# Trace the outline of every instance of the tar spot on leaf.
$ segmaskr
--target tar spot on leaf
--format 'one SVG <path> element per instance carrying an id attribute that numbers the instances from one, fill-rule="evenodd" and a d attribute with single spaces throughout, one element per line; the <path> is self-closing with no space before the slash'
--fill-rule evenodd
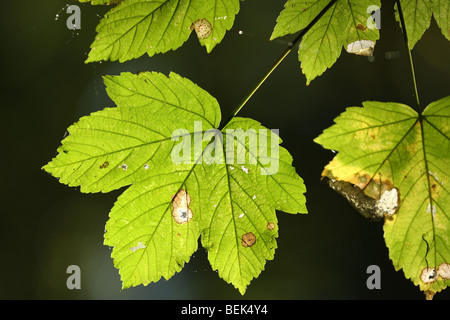
<path id="1" fill-rule="evenodd" d="M 242 238 L 241 242 L 242 246 L 246 247 L 250 247 L 255 244 L 256 240 L 256 236 L 251 232 L 250 232 L 243 235 Z"/>
<path id="2" fill-rule="evenodd" d="M 212 31 L 212 26 L 210 22 L 207 19 L 203 18 L 204 19 L 199 19 L 197 20 L 191 25 L 190 29 L 193 30 L 197 33 L 197 37 L 200 39 L 204 39 L 208 38 Z"/>
<path id="3" fill-rule="evenodd" d="M 102 165 L 101 164 L 99 168 L 101 169 L 104 169 L 108 167 L 109 166 L 109 162 L 107 161 L 105 161 Z"/>
<path id="4" fill-rule="evenodd" d="M 184 189 L 180 189 L 177 194 L 172 197 L 172 215 L 176 223 L 183 224 L 188 222 L 193 218 L 193 213 L 189 206 L 191 201 L 191 197 Z"/>
<path id="5" fill-rule="evenodd" d="M 420 278 L 421 279 L 423 283 L 429 284 L 436 281 L 438 277 L 438 272 L 433 268 L 424 268 L 421 273 Z"/>

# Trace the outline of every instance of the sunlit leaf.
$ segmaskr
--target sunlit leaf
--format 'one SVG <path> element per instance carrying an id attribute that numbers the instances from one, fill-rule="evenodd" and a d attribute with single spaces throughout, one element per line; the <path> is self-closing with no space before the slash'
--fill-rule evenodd
<path id="1" fill-rule="evenodd" d="M 104 109 L 82 118 L 68 129 L 69 135 L 64 139 L 56 157 L 43 168 L 65 184 L 79 187 L 82 192 L 106 192 L 125 186 L 129 186 L 120 196 L 112 209 L 105 230 L 105 245 L 113 247 L 112 258 L 120 273 L 124 288 L 157 281 L 162 277 L 169 279 L 182 268 L 196 250 L 199 236 L 212 267 L 226 281 L 233 284 L 243 294 L 252 279 L 256 278 L 264 268 L 266 261 L 273 259 L 278 235 L 277 210 L 293 213 L 306 213 L 303 181 L 295 171 L 290 154 L 281 146 L 279 136 L 252 119 L 235 117 L 219 132 L 220 109 L 216 100 L 192 82 L 172 72 L 167 78 L 164 74 L 144 72 L 138 75 L 124 73 L 119 76 L 105 76 L 106 90 L 118 107 Z"/>
<path id="2" fill-rule="evenodd" d="M 239 10 L 239 0 L 204 1 L 198 0 L 189 1 L 185 0 L 125 0 L 110 10 L 100 22 L 97 28 L 97 33 L 86 62 L 90 62 L 106 60 L 117 60 L 121 62 L 139 57 L 146 53 L 150 56 L 179 48 L 188 39 L 194 28 L 193 24 L 199 20 L 207 21 L 211 28 L 207 37 L 199 37 L 200 42 L 210 52 L 223 38 L 227 30 L 231 29 L 235 16 Z"/>
<path id="3" fill-rule="evenodd" d="M 405 22 L 406 29 L 408 37 L 408 44 L 410 49 L 413 49 L 415 45 L 422 37 L 425 32 L 430 26 L 432 15 L 434 17 L 444 36 L 450 41 L 450 27 L 449 23 L 450 7 L 450 1 L 446 0 L 400 0 L 402 10 Z M 395 4 L 397 22 L 400 21 L 397 5 Z"/>
<path id="4" fill-rule="evenodd" d="M 305 74 L 308 84 L 314 79 L 322 74 L 336 62 L 340 55 L 343 47 L 347 48 L 350 43 L 361 42 L 369 40 L 375 42 L 379 37 L 379 32 L 377 28 L 372 26 L 371 13 L 371 9 L 382 6 L 379 1 L 365 0 L 337 0 L 335 4 L 331 6 L 305 35 L 300 43 L 299 50 L 299 59 L 303 73 Z M 272 34 L 271 39 L 298 32 L 307 26 L 327 5 L 331 1 L 319 0 L 313 1 L 289 0 L 285 3 L 285 7 L 278 18 L 277 23 Z"/>
<path id="5" fill-rule="evenodd" d="M 450 261 L 450 195 L 447 185 L 450 181 L 450 97 L 446 97 L 429 105 L 420 116 L 408 106 L 396 103 L 368 102 L 363 103 L 363 108 L 351 107 L 335 119 L 336 124 L 325 130 L 315 141 L 326 148 L 339 152 L 326 167 L 322 175 L 332 183 L 341 182 L 349 183 L 351 187 L 341 188 L 341 192 L 346 198 L 353 199 L 355 207 L 366 216 L 368 211 L 379 216 L 384 222 L 384 234 L 390 257 L 396 269 L 403 269 L 405 276 L 411 279 L 415 285 L 419 285 L 421 290 L 431 295 L 444 289 L 450 284 L 450 280 L 436 271 L 441 267 L 441 271 Z M 357 197 L 347 195 L 355 191 L 364 195 Z M 366 199 L 373 199 L 372 207 L 365 205 L 371 202 Z M 436 277 L 427 278 L 424 274 Z"/>

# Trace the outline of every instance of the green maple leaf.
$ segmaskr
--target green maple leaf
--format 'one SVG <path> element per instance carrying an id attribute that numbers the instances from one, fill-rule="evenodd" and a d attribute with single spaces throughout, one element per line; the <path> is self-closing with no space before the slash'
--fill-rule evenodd
<path id="1" fill-rule="evenodd" d="M 400 2 L 405 22 L 406 29 L 408 36 L 408 45 L 411 50 L 422 37 L 424 33 L 430 26 L 432 15 L 434 17 L 444 36 L 450 41 L 450 27 L 449 23 L 450 19 L 450 2 L 447 0 L 401 0 Z M 397 21 L 400 21 L 396 3 L 395 7 L 396 11 L 396 17 Z"/>
<path id="2" fill-rule="evenodd" d="M 120 4 L 111 9 L 100 22 L 97 28 L 97 35 L 91 46 L 91 50 L 88 56 L 87 63 L 104 60 L 117 60 L 121 62 L 139 57 L 146 53 L 150 56 L 179 48 L 189 37 L 196 21 L 204 21 L 203 26 L 208 26 L 208 33 L 198 34 L 200 43 L 210 52 L 224 38 L 226 31 L 231 29 L 235 16 L 239 10 L 239 0 L 206 1 L 196 0 L 191 1 L 183 0 L 123 0 Z"/>
<path id="3" fill-rule="evenodd" d="M 105 83 L 109 95 L 117 105 L 82 118 L 68 129 L 69 134 L 58 149 L 58 155 L 43 168 L 65 184 L 79 186 L 82 192 L 107 192 L 131 184 L 120 196 L 112 209 L 106 226 L 105 245 L 112 246 L 112 258 L 120 273 L 124 288 L 157 281 L 162 277 L 168 279 L 181 270 L 184 264 L 196 250 L 199 238 L 208 255 L 212 267 L 226 281 L 233 284 L 243 294 L 251 280 L 259 275 L 267 260 L 273 259 L 278 231 L 276 209 L 291 213 L 306 212 L 303 181 L 295 172 L 290 154 L 279 145 L 280 137 L 252 119 L 235 117 L 220 131 L 220 109 L 216 100 L 192 82 L 172 72 L 167 78 L 164 74 L 144 72 L 137 75 L 124 73 L 119 76 L 105 76 Z"/>
<path id="4" fill-rule="evenodd" d="M 349 108 L 336 119 L 334 125 L 324 131 L 315 141 L 326 148 L 338 151 L 337 155 L 325 168 L 323 176 L 360 210 L 365 215 L 375 215 L 379 219 L 384 220 L 384 234 L 390 257 L 396 269 L 403 269 L 405 275 L 430 296 L 450 285 L 450 194 L 447 186 L 450 182 L 450 96 L 429 104 L 420 117 L 412 108 L 399 103 L 365 102 L 363 108 L 355 107 Z"/>
<path id="5" fill-rule="evenodd" d="M 304 36 L 300 44 L 298 57 L 301 64 L 302 72 L 306 75 L 307 85 L 314 79 L 322 74 L 336 62 L 340 55 L 343 47 L 347 49 L 349 45 L 354 44 L 359 45 L 363 48 L 367 47 L 366 43 L 373 42 L 373 46 L 369 47 L 372 51 L 355 51 L 359 54 L 372 54 L 374 42 L 379 38 L 379 30 L 368 23 L 371 16 L 368 12 L 369 8 L 380 7 L 380 1 L 366 0 L 337 0 L 320 18 Z M 276 38 L 295 33 L 305 28 L 330 2 L 329 0 L 306 1 L 301 0 L 288 0 L 283 10 L 277 19 L 277 23 L 271 36 L 271 40 Z M 354 53 L 352 49 L 348 51 Z"/>

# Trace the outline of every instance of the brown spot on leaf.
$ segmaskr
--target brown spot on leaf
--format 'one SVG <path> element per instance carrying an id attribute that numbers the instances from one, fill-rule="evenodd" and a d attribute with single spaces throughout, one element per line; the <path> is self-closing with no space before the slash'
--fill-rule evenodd
<path id="1" fill-rule="evenodd" d="M 356 27 L 358 29 L 362 31 L 365 31 L 367 28 L 363 25 L 359 23 L 358 23 Z"/>
<path id="2" fill-rule="evenodd" d="M 172 215 L 176 223 L 183 224 L 188 222 L 193 218 L 193 213 L 189 206 L 191 201 L 191 197 L 184 189 L 180 189 L 177 194 L 172 197 Z"/>
<path id="3" fill-rule="evenodd" d="M 195 31 L 199 39 L 204 39 L 208 38 L 212 31 L 212 26 L 210 22 L 207 19 L 203 18 L 204 19 L 199 19 L 192 23 L 190 29 Z"/>
<path id="4" fill-rule="evenodd" d="M 273 230 L 275 227 L 275 223 L 271 222 L 270 221 L 267 225 L 267 229 L 269 230 Z"/>
<path id="5" fill-rule="evenodd" d="M 102 165 L 101 164 L 99 168 L 101 169 L 104 169 L 108 167 L 109 166 L 109 162 L 107 161 L 105 161 Z"/>
<path id="6" fill-rule="evenodd" d="M 251 232 L 250 232 L 243 235 L 242 238 L 241 242 L 242 246 L 246 247 L 250 247 L 255 244 L 256 240 L 256 236 Z"/>

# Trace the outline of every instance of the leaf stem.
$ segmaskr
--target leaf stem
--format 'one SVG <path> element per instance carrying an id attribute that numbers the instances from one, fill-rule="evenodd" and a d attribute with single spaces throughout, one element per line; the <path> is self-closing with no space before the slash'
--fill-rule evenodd
<path id="1" fill-rule="evenodd" d="M 226 120 L 219 126 L 219 130 L 221 130 L 230 122 L 252 97 L 265 81 L 279 65 L 293 49 L 301 40 L 303 37 L 317 22 L 328 10 L 338 0 L 331 0 L 311 22 L 309 23 L 291 43 L 289 43 L 288 47 L 280 56 L 257 83 L 253 88 L 244 98 L 240 103 L 232 112 Z"/>
<path id="2" fill-rule="evenodd" d="M 397 6 L 400 20 L 402 29 L 402 32 L 404 40 L 408 54 L 408 58 L 410 66 L 411 74 L 412 78 L 412 82 L 415 98 L 416 98 L 417 110 L 419 114 L 419 118 L 420 118 L 422 113 L 420 101 L 418 91 L 413 61 L 412 57 L 411 50 L 409 47 L 408 37 L 405 23 L 402 8 L 400 2 L 400 0 L 397 0 Z"/>

